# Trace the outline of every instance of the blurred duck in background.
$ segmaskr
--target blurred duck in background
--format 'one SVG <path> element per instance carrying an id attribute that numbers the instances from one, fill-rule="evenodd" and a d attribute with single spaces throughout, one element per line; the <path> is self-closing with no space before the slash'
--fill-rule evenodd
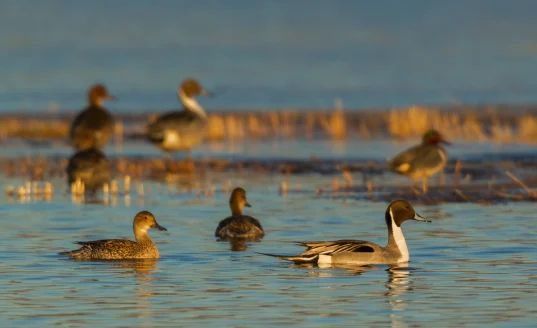
<path id="1" fill-rule="evenodd" d="M 147 137 L 149 141 L 169 154 L 171 152 L 187 151 L 189 159 L 191 155 L 191 149 L 202 142 L 207 132 L 207 115 L 204 110 L 194 97 L 201 95 L 212 96 L 212 94 L 204 89 L 199 82 L 193 79 L 185 79 L 179 87 L 177 93 L 179 98 L 183 105 L 184 109 L 180 111 L 174 111 L 163 114 L 147 126 Z"/>
<path id="2" fill-rule="evenodd" d="M 88 106 L 80 113 L 76 117 L 71 126 L 70 135 L 71 143 L 77 151 L 81 151 L 93 148 L 98 149 L 103 148 L 110 138 L 113 133 L 114 125 L 114 120 L 112 116 L 103 105 L 104 101 L 115 99 L 108 91 L 104 85 L 100 84 L 96 84 L 91 87 L 88 92 Z"/>
<path id="3" fill-rule="evenodd" d="M 445 144 L 450 145 L 437 130 L 429 130 L 424 134 L 421 145 L 414 146 L 399 154 L 391 160 L 389 164 L 392 171 L 412 178 L 415 182 L 421 178 L 422 180 L 422 189 L 425 194 L 428 189 L 428 178 L 445 168 L 448 160 L 448 155 L 446 151 L 440 144 Z"/>

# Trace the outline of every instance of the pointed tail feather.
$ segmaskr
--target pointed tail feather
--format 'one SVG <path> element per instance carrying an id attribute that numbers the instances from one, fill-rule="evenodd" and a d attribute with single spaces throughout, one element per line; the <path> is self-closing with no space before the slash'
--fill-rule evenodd
<path id="1" fill-rule="evenodd" d="M 302 255 L 289 256 L 273 254 L 256 252 L 258 254 L 274 257 L 278 258 L 283 260 L 292 261 L 296 263 L 316 263 L 318 258 L 318 254 L 316 254 L 309 256 L 300 256 Z"/>

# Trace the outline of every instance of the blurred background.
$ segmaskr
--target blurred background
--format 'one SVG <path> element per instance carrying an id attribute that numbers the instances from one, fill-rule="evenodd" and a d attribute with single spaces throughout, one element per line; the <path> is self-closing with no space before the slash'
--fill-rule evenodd
<path id="1" fill-rule="evenodd" d="M 535 103 L 537 99 L 537 21 L 534 14 L 537 10 L 537 3 L 531 0 L 512 2 L 499 0 L 479 1 L 306 1 L 248 1 L 107 1 L 75 2 L 67 0 L 55 0 L 46 2 L 8 0 L 0 2 L 0 111 L 78 110 L 83 106 L 87 87 L 96 82 L 103 82 L 121 100 L 109 106 L 115 111 L 138 112 L 177 107 L 175 88 L 185 77 L 194 77 L 219 96 L 203 103 L 210 111 L 222 109 L 237 110 L 294 108 L 305 109 L 333 108 L 335 97 L 342 98 L 346 108 L 358 109 L 436 104 L 495 104 Z"/>

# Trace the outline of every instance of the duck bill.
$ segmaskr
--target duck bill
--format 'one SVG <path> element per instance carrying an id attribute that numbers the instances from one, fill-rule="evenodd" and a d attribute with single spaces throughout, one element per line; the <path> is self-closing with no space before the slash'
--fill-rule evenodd
<path id="1" fill-rule="evenodd" d="M 250 203 L 246 202 L 244 205 L 247 207 L 252 207 Z"/>
<path id="2" fill-rule="evenodd" d="M 106 98 L 106 100 L 115 101 L 117 101 L 118 100 L 116 96 L 110 95 L 109 94 Z"/>
<path id="3" fill-rule="evenodd" d="M 431 220 L 429 220 L 421 216 L 417 213 L 415 213 L 415 215 L 413 219 L 417 221 L 425 222 L 429 222 L 430 224 Z"/>
<path id="4" fill-rule="evenodd" d="M 446 140 L 442 139 L 441 141 L 440 139 L 440 142 L 446 145 L 452 145 L 452 143 Z"/>
<path id="5" fill-rule="evenodd" d="M 211 92 L 205 89 L 202 89 L 200 93 L 200 95 L 209 97 L 211 98 L 215 96 L 213 92 Z"/>
<path id="6" fill-rule="evenodd" d="M 156 221 L 152 227 L 154 229 L 156 229 L 162 231 L 167 231 L 167 229 L 161 226 L 160 226 Z"/>

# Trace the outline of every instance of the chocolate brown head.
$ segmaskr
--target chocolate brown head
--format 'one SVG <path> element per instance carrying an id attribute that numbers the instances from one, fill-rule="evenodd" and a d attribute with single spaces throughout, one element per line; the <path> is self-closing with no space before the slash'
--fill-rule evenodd
<path id="1" fill-rule="evenodd" d="M 397 227 L 400 227 L 402 223 L 408 220 L 413 220 L 425 222 L 432 222 L 427 219 L 422 217 L 416 213 L 412 206 L 408 201 L 404 200 L 398 200 L 391 203 L 388 207 L 385 214 L 386 222 L 390 228 L 392 220 L 393 220 Z"/>
<path id="2" fill-rule="evenodd" d="M 182 83 L 179 88 L 179 93 L 183 93 L 186 96 L 191 98 L 196 96 L 201 95 L 211 96 L 212 94 L 203 88 L 200 83 L 196 80 L 192 79 L 187 79 L 182 82 Z"/>

